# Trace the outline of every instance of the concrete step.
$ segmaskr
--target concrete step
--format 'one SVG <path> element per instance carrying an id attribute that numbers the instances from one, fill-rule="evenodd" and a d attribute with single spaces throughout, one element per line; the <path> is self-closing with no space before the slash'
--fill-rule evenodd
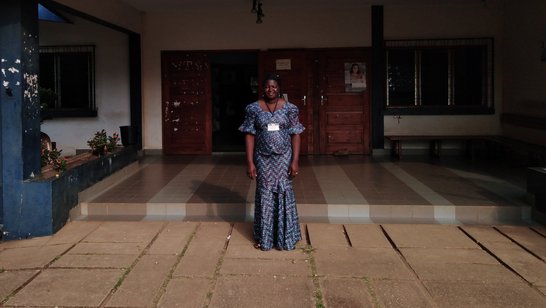
<path id="1" fill-rule="evenodd" d="M 507 206 L 473 205 L 456 206 L 452 205 L 400 205 L 334 204 L 298 204 L 298 212 L 301 222 L 367 223 L 432 223 L 455 224 L 482 224 L 489 225 L 502 223 L 519 224 L 531 224 L 531 206 Z M 71 219 L 76 220 L 209 220 L 248 221 L 253 221 L 254 203 L 110 203 L 82 202 L 71 212 Z"/>

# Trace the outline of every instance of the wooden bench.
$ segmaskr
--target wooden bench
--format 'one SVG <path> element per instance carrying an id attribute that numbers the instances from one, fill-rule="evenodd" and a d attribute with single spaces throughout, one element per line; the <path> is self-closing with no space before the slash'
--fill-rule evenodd
<path id="1" fill-rule="evenodd" d="M 392 158 L 400 159 L 402 153 L 401 141 L 429 141 L 429 152 L 432 157 L 439 157 L 441 152 L 442 141 L 464 141 L 466 145 L 467 151 L 470 155 L 474 156 L 474 141 L 485 140 L 492 136 L 474 135 L 384 135 L 385 139 L 390 142 Z"/>
<path id="2" fill-rule="evenodd" d="M 466 146 L 466 153 L 473 158 L 476 156 L 476 144 L 479 143 L 485 144 L 486 157 L 490 158 L 497 157 L 505 158 L 515 163 L 521 162 L 523 159 L 525 164 L 538 165 L 542 165 L 546 163 L 546 146 L 527 142 L 499 135 L 384 135 L 385 139 L 389 141 L 391 146 L 391 156 L 400 160 L 402 150 L 401 141 L 428 141 L 430 154 L 433 157 L 439 157 L 441 152 L 442 141 L 463 141 Z M 516 157 L 518 153 L 521 157 Z"/>

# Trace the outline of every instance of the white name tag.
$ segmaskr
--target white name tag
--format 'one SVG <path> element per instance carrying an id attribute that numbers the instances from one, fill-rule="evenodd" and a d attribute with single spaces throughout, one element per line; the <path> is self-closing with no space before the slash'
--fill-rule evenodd
<path id="1" fill-rule="evenodd" d="M 268 123 L 268 127 L 267 130 L 270 131 L 279 131 L 280 129 L 279 124 L 277 123 L 270 123 L 269 125 Z"/>

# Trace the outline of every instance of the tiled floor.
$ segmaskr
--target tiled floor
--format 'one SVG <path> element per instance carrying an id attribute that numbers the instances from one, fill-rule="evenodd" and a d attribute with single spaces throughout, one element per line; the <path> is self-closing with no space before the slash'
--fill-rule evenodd
<path id="1" fill-rule="evenodd" d="M 300 160 L 300 175 L 293 181 L 301 221 L 358 222 L 417 222 L 440 223 L 491 224 L 502 222 L 517 223 L 529 223 L 530 207 L 526 200 L 525 181 L 525 167 L 507 165 L 501 162 L 475 161 L 449 156 L 436 160 L 431 160 L 423 156 L 405 156 L 402 161 L 393 161 L 387 156 L 302 156 Z M 119 184 L 92 199 L 81 203 L 82 219 L 118 218 L 147 219 L 189 219 L 252 220 L 255 183 L 246 177 L 244 154 L 216 154 L 209 156 L 146 156 L 140 163 L 138 170 Z"/>

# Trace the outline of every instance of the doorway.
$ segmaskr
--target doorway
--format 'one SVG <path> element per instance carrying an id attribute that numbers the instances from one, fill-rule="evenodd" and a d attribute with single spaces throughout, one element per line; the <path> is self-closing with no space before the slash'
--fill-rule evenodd
<path id="1" fill-rule="evenodd" d="M 258 99 L 258 82 L 257 78 L 258 70 L 258 56 L 257 52 L 219 52 L 210 54 L 211 72 L 212 108 L 212 152 L 245 152 L 245 142 L 244 135 L 238 129 L 244 120 L 245 108 L 248 104 Z"/>

